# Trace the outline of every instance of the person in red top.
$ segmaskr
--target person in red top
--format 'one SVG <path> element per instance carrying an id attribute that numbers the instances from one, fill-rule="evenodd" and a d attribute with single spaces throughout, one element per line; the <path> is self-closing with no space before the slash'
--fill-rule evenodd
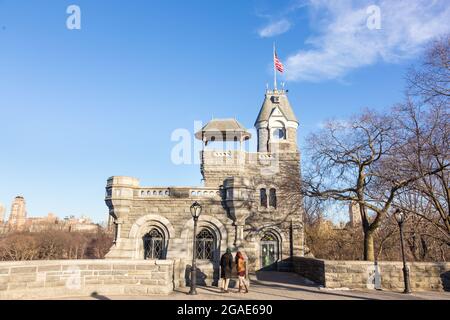
<path id="1" fill-rule="evenodd" d="M 238 251 L 236 255 L 235 259 L 239 281 L 239 293 L 240 293 L 243 286 L 245 289 L 245 293 L 248 293 L 248 287 L 246 283 L 246 262 L 244 258 L 244 257 L 240 251 Z"/>

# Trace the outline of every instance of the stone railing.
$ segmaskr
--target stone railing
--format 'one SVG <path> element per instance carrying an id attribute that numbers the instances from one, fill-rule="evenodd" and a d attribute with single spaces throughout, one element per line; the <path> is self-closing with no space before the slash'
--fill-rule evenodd
<path id="1" fill-rule="evenodd" d="M 54 261 L 36 261 L 0 262 L 0 299 L 36 299 L 60 297 L 73 297 L 103 295 L 130 295 L 167 294 L 173 291 L 174 286 L 173 279 L 173 260 L 165 260 L 128 261 L 120 260 L 56 260 Z"/>
<path id="2" fill-rule="evenodd" d="M 138 189 L 138 197 L 144 198 L 155 197 L 168 197 L 170 196 L 170 192 L 169 188 L 163 188 L 153 187 L 155 188 L 147 187 L 149 188 L 144 188 Z"/>
<path id="3" fill-rule="evenodd" d="M 180 197 L 180 194 L 187 198 L 220 198 L 221 194 L 219 189 L 215 188 L 199 187 L 195 188 L 179 187 L 165 187 L 167 188 L 159 187 L 148 187 L 144 188 L 140 188 L 135 190 L 135 197 L 142 198 L 142 199 L 161 198 Z"/>
<path id="4" fill-rule="evenodd" d="M 376 282 L 378 282 L 382 289 L 401 291 L 404 289 L 403 275 L 402 269 L 404 265 L 400 262 L 379 262 L 376 264 L 366 261 L 334 261 L 300 257 L 294 257 L 293 260 L 294 271 L 320 285 L 330 288 L 371 289 L 376 287 Z M 410 277 L 411 287 L 413 291 L 450 291 L 450 263 L 446 262 L 414 262 L 408 264 L 410 272 Z"/>
<path id="5" fill-rule="evenodd" d="M 191 188 L 190 191 L 190 197 L 195 198 L 211 198 L 220 197 L 221 195 L 220 190 L 216 188 Z"/>

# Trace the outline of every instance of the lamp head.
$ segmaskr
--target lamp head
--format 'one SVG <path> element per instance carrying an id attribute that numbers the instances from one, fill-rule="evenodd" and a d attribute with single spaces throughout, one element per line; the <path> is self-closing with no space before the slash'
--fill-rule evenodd
<path id="1" fill-rule="evenodd" d="M 396 209 L 394 213 L 394 216 L 396 220 L 399 223 L 397 224 L 402 224 L 405 220 L 405 216 L 404 212 L 399 209 Z"/>
<path id="2" fill-rule="evenodd" d="M 190 211 L 192 216 L 194 219 L 198 219 L 202 211 L 202 207 L 196 200 L 190 207 Z"/>

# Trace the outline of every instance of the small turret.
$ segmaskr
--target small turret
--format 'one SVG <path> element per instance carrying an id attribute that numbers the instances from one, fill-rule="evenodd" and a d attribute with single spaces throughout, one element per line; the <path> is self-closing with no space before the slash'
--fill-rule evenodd
<path id="1" fill-rule="evenodd" d="M 287 90 L 267 90 L 263 104 L 255 123 L 255 127 L 258 133 L 258 152 L 295 152 L 297 149 L 297 129 L 299 124 L 287 97 Z"/>

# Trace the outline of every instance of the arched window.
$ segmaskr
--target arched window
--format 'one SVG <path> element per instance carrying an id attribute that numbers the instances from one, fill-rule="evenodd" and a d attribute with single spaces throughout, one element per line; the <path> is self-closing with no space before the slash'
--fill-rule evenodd
<path id="1" fill-rule="evenodd" d="M 282 140 L 286 138 L 286 133 L 284 128 L 276 128 L 273 132 L 273 139 L 276 140 Z"/>
<path id="2" fill-rule="evenodd" d="M 266 207 L 267 209 L 267 196 L 266 189 L 262 188 L 260 190 L 260 206 L 262 207 Z"/>
<path id="3" fill-rule="evenodd" d="M 165 243 L 163 234 L 157 228 L 153 228 L 152 230 L 143 237 L 144 245 L 144 259 L 164 259 L 164 243 Z"/>
<path id="4" fill-rule="evenodd" d="M 275 208 L 277 208 L 277 201 L 276 190 L 275 188 L 271 188 L 270 190 L 269 199 L 269 206 Z"/>
<path id="5" fill-rule="evenodd" d="M 203 229 L 197 234 L 196 239 L 196 258 L 202 260 L 214 260 L 215 238 L 211 231 L 207 229 Z"/>

